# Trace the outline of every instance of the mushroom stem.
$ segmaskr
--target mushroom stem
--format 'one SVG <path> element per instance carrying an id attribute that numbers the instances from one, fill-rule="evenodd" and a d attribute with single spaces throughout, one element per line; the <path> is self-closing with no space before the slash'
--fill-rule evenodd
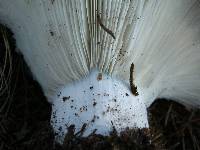
<path id="1" fill-rule="evenodd" d="M 53 106 L 51 121 L 53 127 L 57 134 L 56 135 L 57 140 L 62 142 L 67 131 L 67 127 L 71 125 L 75 125 L 75 133 L 81 130 L 82 126 L 86 123 L 86 128 L 84 132 L 83 136 L 89 136 L 95 129 L 97 134 L 108 135 L 112 131 L 113 127 L 119 132 L 127 128 L 125 127 L 134 128 L 148 128 L 147 110 L 145 104 L 142 99 L 142 96 L 135 96 L 131 93 L 129 84 L 125 82 L 105 74 L 102 75 L 102 79 L 98 81 L 99 72 L 95 68 L 88 76 L 80 80 L 73 83 L 67 85 L 59 90 L 55 96 Z"/>

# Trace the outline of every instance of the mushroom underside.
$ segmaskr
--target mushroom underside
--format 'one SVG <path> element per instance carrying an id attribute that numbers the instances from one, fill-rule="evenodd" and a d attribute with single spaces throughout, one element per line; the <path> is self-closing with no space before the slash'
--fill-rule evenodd
<path id="1" fill-rule="evenodd" d="M 140 124 L 140 119 L 136 119 L 129 117 L 132 115 L 138 116 L 137 111 L 141 111 L 144 117 L 146 114 L 146 108 L 157 98 L 167 98 L 174 99 L 187 106 L 196 107 L 200 107 L 200 40 L 200 5 L 198 0 L 154 0 L 150 1 L 146 0 L 111 0 L 107 1 L 101 0 L 79 0 L 75 1 L 71 0 L 57 0 L 53 1 L 47 0 L 24 0 L 20 1 L 4 0 L 0 0 L 0 21 L 10 27 L 14 33 L 19 51 L 24 57 L 34 77 L 40 84 L 49 102 L 53 104 L 52 119 L 55 113 L 59 117 L 52 121 L 56 131 L 59 131 L 60 127 L 59 123 L 62 122 L 62 129 L 68 120 L 71 124 L 76 124 L 80 130 L 82 124 L 90 122 L 95 115 L 96 124 L 100 125 L 99 129 L 108 125 L 110 130 L 112 118 L 116 119 L 120 117 L 121 123 L 127 123 L 121 127 L 124 128 L 129 122 L 121 121 L 126 117 L 131 120 L 130 127 L 134 127 L 134 122 Z M 134 64 L 133 82 L 137 87 L 139 96 L 131 95 L 129 81 L 131 64 Z M 120 112 L 109 113 L 104 116 L 102 114 L 110 104 L 112 108 L 116 104 L 120 106 Z M 103 73 L 103 77 L 102 81 L 97 81 L 97 72 Z M 88 112 L 83 112 L 87 117 L 76 112 L 85 111 L 83 105 L 87 105 Z M 119 100 L 115 103 L 112 102 L 116 95 Z M 144 119 L 142 127 L 145 127 L 144 124 L 148 124 L 147 119 Z M 89 126 L 90 132 L 97 127 Z M 134 111 L 128 111 L 130 108 L 133 104 Z M 109 94 L 105 100 L 103 93 Z M 120 87 L 116 90 L 114 84 L 116 84 Z M 65 111 L 70 116 L 63 116 Z M 71 105 L 72 97 L 75 105 Z M 118 120 L 113 122 L 117 126 Z M 92 85 L 94 89 L 87 88 Z M 76 119 L 79 114 L 81 119 Z M 126 92 L 129 96 L 122 94 Z M 94 101 L 97 103 L 94 108 Z M 73 110 L 77 105 L 77 110 Z M 100 117 L 99 122 L 96 117 Z M 96 73 L 92 70 L 96 69 Z M 94 95 L 99 93 L 102 95 Z"/>

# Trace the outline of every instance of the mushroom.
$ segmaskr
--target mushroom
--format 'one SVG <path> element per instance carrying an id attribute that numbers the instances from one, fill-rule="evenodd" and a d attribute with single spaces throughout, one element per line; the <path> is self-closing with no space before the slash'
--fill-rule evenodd
<path id="1" fill-rule="evenodd" d="M 51 121 L 55 131 L 58 132 L 57 141 L 62 142 L 67 131 L 67 127 L 74 123 L 77 133 L 84 124 L 86 129 L 84 135 L 87 136 L 97 128 L 96 132 L 104 135 L 108 134 L 114 126 L 118 132 L 122 131 L 126 127 L 148 128 L 147 109 L 156 98 L 168 98 L 173 99 L 189 107 L 200 107 L 200 7 L 199 0 L 129 0 L 14 0 L 0 0 L 0 21 L 8 26 L 14 32 L 19 52 L 23 54 L 25 60 L 30 68 L 34 77 L 40 84 L 49 102 L 52 103 L 52 114 Z"/>

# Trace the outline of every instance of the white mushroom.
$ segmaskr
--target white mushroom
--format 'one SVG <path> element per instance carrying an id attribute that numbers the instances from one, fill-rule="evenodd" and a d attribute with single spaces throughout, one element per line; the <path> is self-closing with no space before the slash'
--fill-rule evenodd
<path id="1" fill-rule="evenodd" d="M 146 108 L 157 98 L 168 98 L 176 100 L 185 105 L 199 107 L 200 105 L 200 4 L 198 0 L 0 0 L 0 21 L 10 27 L 14 33 L 19 50 L 23 55 L 35 78 L 40 84 L 49 102 L 53 103 L 52 120 L 52 124 L 56 132 L 59 132 L 58 140 L 62 141 L 67 131 L 65 125 L 75 124 L 76 131 L 80 130 L 83 124 L 87 122 L 85 136 L 89 134 L 95 129 L 102 134 L 108 134 L 114 125 L 118 132 L 127 127 L 137 127 L 141 128 L 148 127 L 147 115 Z M 133 84 L 139 94 L 131 93 L 130 84 Z M 134 64 L 133 75 L 129 72 L 132 63 Z M 129 83 L 129 77 L 133 79 L 133 83 Z"/>

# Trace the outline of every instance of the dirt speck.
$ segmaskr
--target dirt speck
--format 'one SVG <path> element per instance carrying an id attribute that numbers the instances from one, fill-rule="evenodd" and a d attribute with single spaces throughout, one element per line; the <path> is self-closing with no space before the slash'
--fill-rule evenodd
<path id="1" fill-rule="evenodd" d="M 99 81 L 102 80 L 103 76 L 102 73 L 99 73 L 97 77 L 98 82 Z"/>
<path id="2" fill-rule="evenodd" d="M 63 98 L 63 102 L 64 102 L 70 99 L 70 96 L 66 96 L 68 97 L 64 96 Z"/>

